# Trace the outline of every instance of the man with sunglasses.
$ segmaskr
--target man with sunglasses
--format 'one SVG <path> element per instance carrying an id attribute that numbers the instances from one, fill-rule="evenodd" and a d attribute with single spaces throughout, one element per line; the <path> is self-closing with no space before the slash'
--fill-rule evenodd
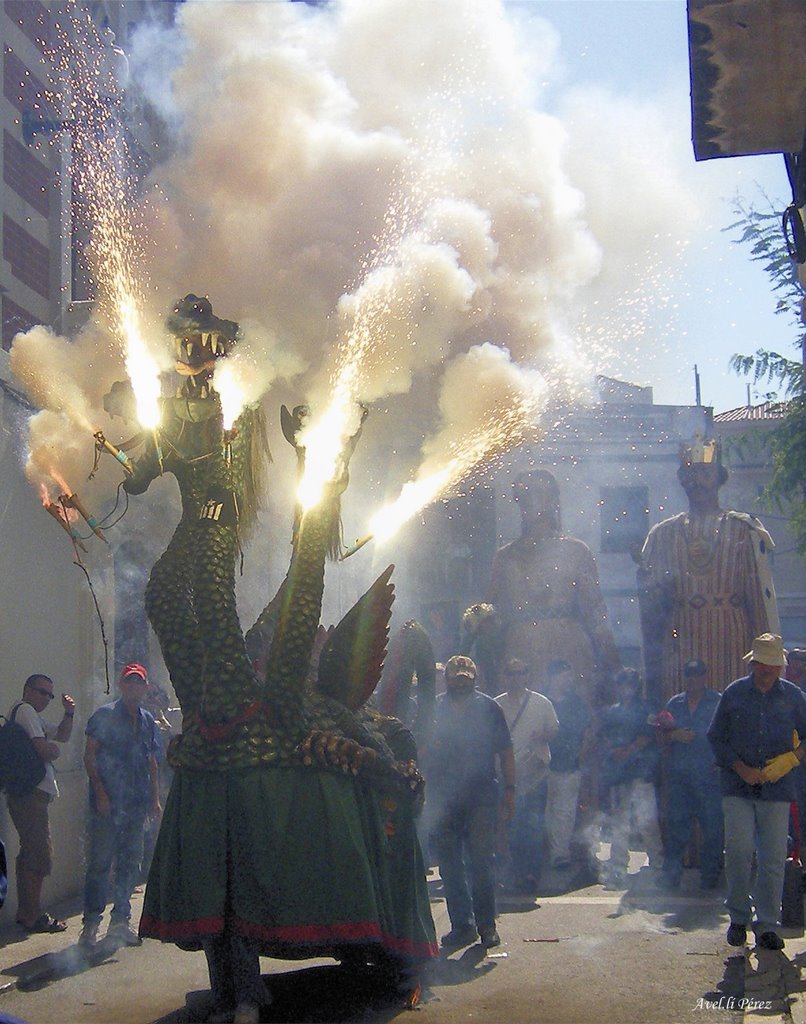
<path id="1" fill-rule="evenodd" d="M 76 703 L 70 695 L 62 693 L 63 716 L 57 727 L 49 726 L 41 716 L 55 696 L 53 679 L 37 672 L 26 679 L 21 700 L 11 708 L 8 718 L 14 720 L 29 736 L 36 752 L 45 764 L 45 774 L 41 782 L 29 792 L 18 795 L 7 794 L 9 812 L 20 839 L 19 853 L 16 859 L 17 922 L 25 931 L 33 933 L 57 933 L 66 930 L 66 924 L 41 909 L 41 891 L 45 879 L 51 872 L 53 855 L 48 812 L 50 802 L 59 795 L 53 763 L 60 755 L 59 744 L 67 742 L 71 736 Z"/>

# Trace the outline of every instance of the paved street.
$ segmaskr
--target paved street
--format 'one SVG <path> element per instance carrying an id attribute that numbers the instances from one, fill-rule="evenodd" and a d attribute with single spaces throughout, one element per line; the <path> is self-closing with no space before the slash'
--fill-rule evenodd
<path id="1" fill-rule="evenodd" d="M 806 1024 L 801 973 L 806 964 L 806 942 L 802 932 L 788 932 L 785 953 L 733 950 L 724 941 L 726 921 L 719 894 L 700 893 L 695 872 L 687 871 L 682 890 L 674 895 L 658 894 L 647 869 L 638 871 L 635 856 L 626 891 L 609 891 L 596 884 L 530 900 L 509 897 L 500 902 L 499 927 L 503 945 L 486 953 L 477 945 L 444 958 L 429 970 L 417 1014 L 420 1024 L 668 1024 L 720 1024 L 758 1021 Z M 177 1024 L 202 1019 L 208 990 L 204 956 L 147 940 L 140 948 L 102 949 L 91 965 L 76 947 L 81 919 L 75 905 L 64 908 L 70 927 L 64 935 L 22 937 L 13 924 L 0 930 L 0 1022 L 9 1013 L 31 1024 Z M 373 973 L 360 977 L 328 960 L 287 963 L 265 959 L 261 962 L 275 1000 L 262 1019 L 268 1023 L 354 1021 L 371 1024 L 406 1018 L 410 1012 L 375 990 Z M 447 917 L 436 874 L 431 874 L 432 908 L 439 935 L 447 931 Z"/>

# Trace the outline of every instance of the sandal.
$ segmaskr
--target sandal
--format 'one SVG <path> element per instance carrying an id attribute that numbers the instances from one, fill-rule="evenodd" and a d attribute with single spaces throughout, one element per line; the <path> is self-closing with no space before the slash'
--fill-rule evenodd
<path id="1" fill-rule="evenodd" d="M 31 934 L 38 933 L 60 933 L 66 931 L 68 926 L 66 922 L 58 920 L 47 913 L 43 913 L 32 926 L 20 921 L 16 922 L 27 932 Z"/>

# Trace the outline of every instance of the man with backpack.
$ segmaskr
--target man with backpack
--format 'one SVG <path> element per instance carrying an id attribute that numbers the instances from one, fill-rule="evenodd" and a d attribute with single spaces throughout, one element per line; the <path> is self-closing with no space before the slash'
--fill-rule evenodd
<path id="1" fill-rule="evenodd" d="M 47 676 L 39 673 L 29 676 L 24 685 L 22 699 L 10 709 L 8 720 L 17 724 L 27 735 L 36 753 L 44 765 L 44 775 L 38 784 L 20 792 L 12 779 L 6 787 L 9 812 L 20 838 L 20 847 L 16 862 L 16 879 L 18 899 L 17 923 L 28 932 L 55 933 L 65 931 L 66 924 L 43 911 L 40 904 L 42 885 L 52 869 L 52 848 L 48 813 L 49 803 L 59 795 L 53 765 L 60 753 L 59 744 L 67 742 L 72 732 L 75 703 L 69 694 L 62 694 L 63 716 L 57 727 L 48 726 L 41 716 L 54 698 L 54 682 Z"/>

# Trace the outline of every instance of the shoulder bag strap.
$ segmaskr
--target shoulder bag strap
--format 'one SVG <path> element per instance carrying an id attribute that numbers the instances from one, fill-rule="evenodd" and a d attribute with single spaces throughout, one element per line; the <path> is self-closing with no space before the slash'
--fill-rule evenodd
<path id="1" fill-rule="evenodd" d="M 513 733 L 531 697 L 531 691 L 527 691 L 525 697 L 513 722 L 510 728 L 510 733 Z"/>

